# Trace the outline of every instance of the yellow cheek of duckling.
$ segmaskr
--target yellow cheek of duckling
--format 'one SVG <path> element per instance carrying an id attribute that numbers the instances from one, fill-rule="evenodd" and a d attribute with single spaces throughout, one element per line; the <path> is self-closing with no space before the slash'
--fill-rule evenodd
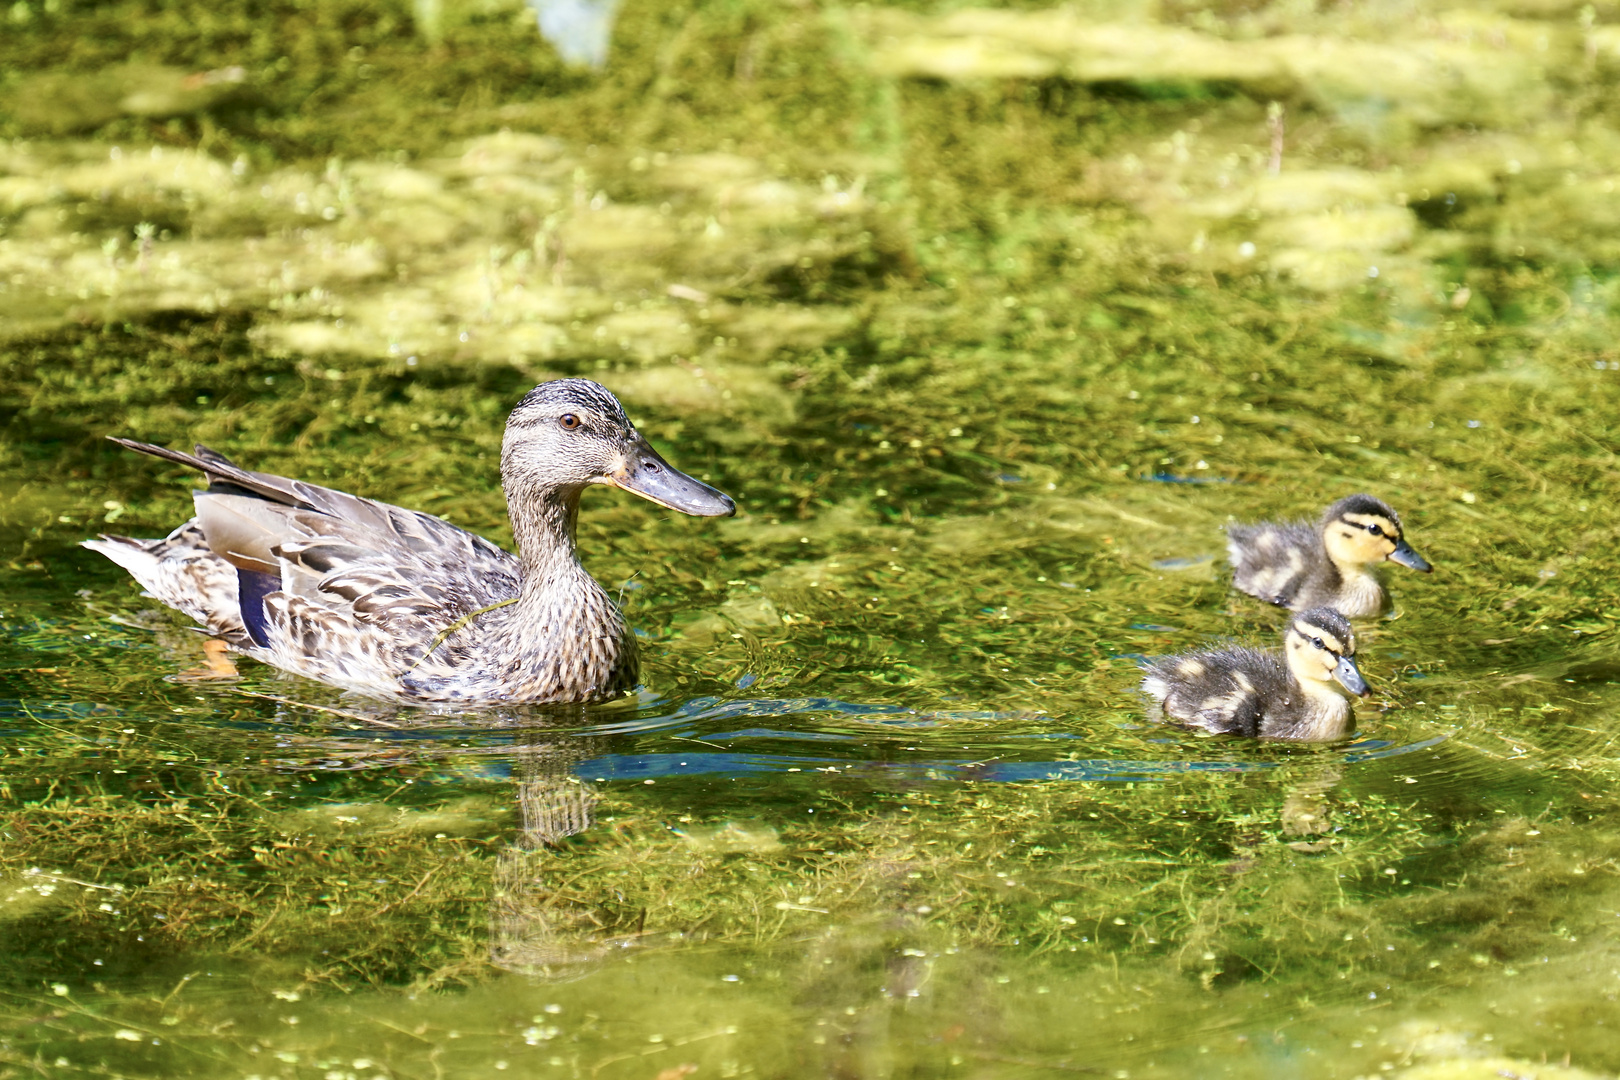
<path id="1" fill-rule="evenodd" d="M 1365 534 L 1345 526 L 1340 525 L 1333 528 L 1328 537 L 1327 544 L 1330 556 L 1339 561 L 1361 561 L 1364 556 L 1363 542 L 1365 538 Z"/>
<path id="2" fill-rule="evenodd" d="M 1291 637 L 1286 644 L 1291 654 L 1307 650 L 1314 653 L 1314 657 L 1307 659 L 1303 668 L 1295 669 L 1308 673 L 1312 678 L 1330 679 L 1337 663 L 1330 652 L 1316 649 L 1307 642 L 1299 638 Z M 1316 669 L 1316 665 L 1320 665 L 1320 675 Z"/>
<path id="3" fill-rule="evenodd" d="M 1338 549 L 1353 562 L 1375 562 L 1384 559 L 1393 548 L 1385 538 L 1375 537 L 1363 531 L 1344 528 L 1337 530 Z"/>
<path id="4" fill-rule="evenodd" d="M 1374 562 L 1383 560 L 1394 550 L 1398 542 L 1399 532 L 1393 523 L 1381 517 L 1365 516 L 1345 518 L 1360 528 L 1349 528 L 1342 524 L 1337 531 L 1341 534 L 1341 544 L 1353 553 L 1357 561 Z M 1370 526 L 1378 526 L 1381 535 L 1375 535 L 1365 530 Z"/>

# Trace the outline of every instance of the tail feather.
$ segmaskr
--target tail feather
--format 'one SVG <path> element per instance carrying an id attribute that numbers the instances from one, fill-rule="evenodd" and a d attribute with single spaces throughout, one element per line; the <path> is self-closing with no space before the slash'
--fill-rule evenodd
<path id="1" fill-rule="evenodd" d="M 240 616 L 235 568 L 210 552 L 194 522 L 188 522 L 163 539 L 143 539 L 105 534 L 96 539 L 81 541 L 81 546 L 100 553 L 128 572 L 149 596 L 190 616 L 212 633 L 235 645 L 251 644 Z"/>
<path id="2" fill-rule="evenodd" d="M 208 495 L 249 495 L 299 511 L 312 511 L 378 531 L 409 547 L 417 539 L 439 546 L 467 535 L 434 517 L 302 481 L 243 469 L 219 453 L 199 444 L 193 454 L 119 437 L 109 439 L 125 448 L 189 467 L 205 474 L 210 482 Z"/>
<path id="3" fill-rule="evenodd" d="M 280 477 L 252 472 L 241 468 L 219 453 L 199 444 L 195 447 L 196 453 L 191 454 L 161 446 L 118 437 L 109 437 L 110 441 L 131 450 L 182 465 L 203 473 L 212 481 L 223 481 L 275 502 L 299 506 L 311 507 L 312 503 L 297 490 L 299 483 Z"/>
<path id="4" fill-rule="evenodd" d="M 141 572 L 155 567 L 157 559 L 147 545 L 152 542 L 111 534 L 99 534 L 97 539 L 80 541 L 80 546 L 100 553 L 127 571 L 144 586 L 149 587 Z"/>

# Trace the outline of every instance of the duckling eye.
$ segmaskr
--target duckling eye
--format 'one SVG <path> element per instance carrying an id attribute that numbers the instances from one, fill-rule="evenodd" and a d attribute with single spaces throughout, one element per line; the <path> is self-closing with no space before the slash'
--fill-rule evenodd
<path id="1" fill-rule="evenodd" d="M 1321 638 L 1317 637 L 1313 637 L 1311 640 L 1312 644 L 1318 649 L 1324 649 L 1325 646 Z"/>
<path id="2" fill-rule="evenodd" d="M 1384 535 L 1383 531 L 1379 525 L 1375 524 L 1372 524 L 1366 527 L 1369 534 L 1376 537 Z"/>
<path id="3" fill-rule="evenodd" d="M 565 430 L 573 430 L 577 429 L 581 426 L 582 422 L 578 416 L 574 414 L 564 414 L 559 419 L 559 423 Z"/>

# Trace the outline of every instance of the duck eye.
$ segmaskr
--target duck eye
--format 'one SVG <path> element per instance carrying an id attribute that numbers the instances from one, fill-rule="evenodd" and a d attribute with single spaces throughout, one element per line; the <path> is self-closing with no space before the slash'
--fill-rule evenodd
<path id="1" fill-rule="evenodd" d="M 1375 524 L 1367 525 L 1367 530 L 1371 535 L 1376 537 L 1384 535 L 1383 531 L 1379 525 Z"/>
<path id="2" fill-rule="evenodd" d="M 1311 640 L 1312 644 L 1318 649 L 1324 649 L 1325 646 L 1321 638 L 1317 637 L 1313 637 Z"/>
<path id="3" fill-rule="evenodd" d="M 581 426 L 582 422 L 578 416 L 574 414 L 564 414 L 559 419 L 559 423 L 565 430 L 573 430 L 577 429 Z"/>

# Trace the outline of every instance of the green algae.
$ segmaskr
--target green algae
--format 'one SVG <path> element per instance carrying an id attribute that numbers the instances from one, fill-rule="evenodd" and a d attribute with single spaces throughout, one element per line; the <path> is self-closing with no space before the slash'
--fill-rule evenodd
<path id="1" fill-rule="evenodd" d="M 999 11 L 630 4 L 600 77 L 563 69 L 516 8 L 449 6 L 431 35 L 402 4 L 235 7 L 118 3 L 10 9 L 0 155 L 0 575 L 0 926 L 0 1071 L 109 1075 L 678 1075 L 1112 1072 L 1136 1075 L 1612 1075 L 1616 838 L 1616 304 L 1613 6 L 1136 6 Z M 210 678 L 197 641 L 75 542 L 100 530 L 157 536 L 188 513 L 190 478 L 119 452 L 103 434 L 210 444 L 249 464 L 424 508 L 507 543 L 496 466 L 504 412 L 533 381 L 565 373 L 603 380 L 672 462 L 739 497 L 738 520 L 692 523 L 608 494 L 586 499 L 580 547 L 647 639 L 644 696 L 606 709 L 474 717 L 387 710 L 245 664 L 237 680 Z M 1362 747 L 1260 747 L 1143 726 L 1133 658 L 1232 635 L 1274 640 L 1276 614 L 1225 588 L 1221 522 L 1305 515 L 1359 488 L 1390 499 L 1438 573 L 1390 577 L 1402 617 L 1366 630 Z"/>

